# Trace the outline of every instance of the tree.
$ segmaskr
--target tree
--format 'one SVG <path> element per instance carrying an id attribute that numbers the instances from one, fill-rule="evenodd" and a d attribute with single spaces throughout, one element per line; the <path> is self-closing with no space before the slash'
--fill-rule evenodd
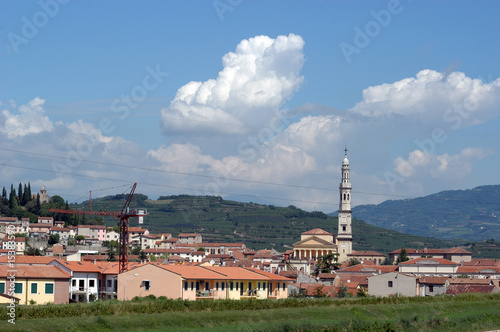
<path id="1" fill-rule="evenodd" d="M 385 259 L 382 264 L 383 265 L 392 265 L 392 263 L 387 255 Z"/>
<path id="2" fill-rule="evenodd" d="M 349 288 L 342 283 L 339 288 L 338 288 L 336 293 L 336 297 L 342 298 L 347 297 L 349 296 L 348 289 Z"/>
<path id="3" fill-rule="evenodd" d="M 359 260 L 355 258 L 351 258 L 349 261 L 349 266 L 352 266 L 360 264 L 360 261 Z"/>
<path id="4" fill-rule="evenodd" d="M 324 285 L 318 285 L 318 286 L 314 288 L 312 296 L 313 295 L 315 297 L 326 297 L 327 295 L 324 290 Z"/>
<path id="5" fill-rule="evenodd" d="M 60 239 L 60 238 L 59 234 L 52 234 L 49 236 L 48 243 L 49 245 L 53 245 L 54 244 L 59 243 Z"/>
<path id="6" fill-rule="evenodd" d="M 112 247 L 108 249 L 107 254 L 108 255 L 107 260 L 110 261 L 116 261 L 115 253 L 114 248 L 113 249 Z"/>
<path id="7" fill-rule="evenodd" d="M 402 262 L 408 261 L 409 259 L 407 255 L 407 253 L 405 247 L 402 247 L 401 250 L 400 254 L 397 260 L 397 264 L 401 263 Z"/>
<path id="8" fill-rule="evenodd" d="M 77 243 L 81 244 L 85 241 L 85 237 L 83 235 L 79 235 L 75 238 L 77 242 Z"/>
<path id="9" fill-rule="evenodd" d="M 33 248 L 29 244 L 25 250 L 25 255 L 36 256 L 41 256 L 41 251 L 37 248 Z"/>
<path id="10" fill-rule="evenodd" d="M 205 252 L 206 251 L 204 247 L 200 247 L 196 250 L 200 252 Z"/>
<path id="11" fill-rule="evenodd" d="M 142 249 L 139 253 L 139 259 L 142 261 L 146 261 L 148 257 L 148 256 Z"/>
<path id="12" fill-rule="evenodd" d="M 332 253 L 322 256 L 318 256 L 318 261 L 315 268 L 314 274 L 317 276 L 321 273 L 331 273 L 331 271 L 337 269 L 342 265 L 338 263 L 338 258 L 339 254 L 337 253 Z"/>

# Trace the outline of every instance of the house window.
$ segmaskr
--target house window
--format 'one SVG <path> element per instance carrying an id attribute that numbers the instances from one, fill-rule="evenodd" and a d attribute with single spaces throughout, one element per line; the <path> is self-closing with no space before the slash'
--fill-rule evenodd
<path id="1" fill-rule="evenodd" d="M 191 291 L 195 290 L 194 289 L 194 282 L 191 282 Z"/>
<path id="2" fill-rule="evenodd" d="M 5 293 L 5 283 L 3 282 L 1 283 L 0 284 L 0 293 L 3 293 L 1 294 Z"/>
<path id="3" fill-rule="evenodd" d="M 269 291 L 272 292 L 273 286 L 272 281 L 269 285 Z"/>
<path id="4" fill-rule="evenodd" d="M 236 282 L 236 289 L 238 292 L 239 288 L 239 284 L 240 283 Z"/>
<path id="5" fill-rule="evenodd" d="M 31 283 L 31 294 L 37 294 L 38 292 L 38 286 L 37 288 L 38 284 L 36 283 Z"/>
<path id="6" fill-rule="evenodd" d="M 23 292 L 23 284 L 21 283 L 15 283 L 14 292 L 16 294 L 22 294 Z"/>
<path id="7" fill-rule="evenodd" d="M 151 283 L 149 280 L 143 280 L 143 282 L 145 290 L 149 291 L 148 290 L 150 289 Z"/>
<path id="8" fill-rule="evenodd" d="M 80 291 L 84 291 L 85 289 L 85 280 L 81 279 L 80 281 L 79 279 L 79 289 Z"/>
<path id="9" fill-rule="evenodd" d="M 391 288 L 393 287 L 393 281 L 388 281 L 388 287 Z"/>
<path id="10" fill-rule="evenodd" d="M 75 287 L 76 287 L 76 279 L 73 279 L 72 282 L 72 286 Z"/>
<path id="11" fill-rule="evenodd" d="M 110 288 L 112 287 L 112 280 L 107 280 L 107 287 Z"/>
<path id="12" fill-rule="evenodd" d="M 209 284 L 209 282 L 205 282 L 205 290 L 209 290 L 210 289 Z"/>
<path id="13" fill-rule="evenodd" d="M 196 282 L 196 291 L 199 291 L 200 289 L 200 283 L 198 282 Z"/>
<path id="14" fill-rule="evenodd" d="M 433 292 L 433 285 L 429 285 L 429 292 Z"/>
<path id="15" fill-rule="evenodd" d="M 258 290 L 262 289 L 261 288 L 261 284 L 262 283 L 258 282 Z"/>
<path id="16" fill-rule="evenodd" d="M 184 282 L 184 290 L 187 291 L 188 289 L 188 282 Z"/>
<path id="17" fill-rule="evenodd" d="M 223 281 L 221 284 L 221 290 L 224 291 L 225 289 L 225 284 Z"/>
<path id="18" fill-rule="evenodd" d="M 89 282 L 89 289 L 91 287 L 95 287 L 95 280 L 94 279 L 90 279 Z"/>
<path id="19" fill-rule="evenodd" d="M 264 281 L 263 285 L 263 289 L 265 292 L 266 288 L 266 284 Z"/>
<path id="20" fill-rule="evenodd" d="M 219 282 L 216 282 L 216 289 L 218 292 L 219 288 Z"/>
<path id="21" fill-rule="evenodd" d="M 45 294 L 54 294 L 54 284 L 52 283 L 45 283 Z"/>
<path id="22" fill-rule="evenodd" d="M 344 231 L 346 231 L 346 226 L 342 226 L 342 231 L 346 232 Z"/>
<path id="23" fill-rule="evenodd" d="M 285 291 L 286 285 L 285 281 L 282 285 L 282 290 Z"/>
<path id="24" fill-rule="evenodd" d="M 230 285 L 230 291 L 233 291 L 234 284 L 231 280 Z"/>

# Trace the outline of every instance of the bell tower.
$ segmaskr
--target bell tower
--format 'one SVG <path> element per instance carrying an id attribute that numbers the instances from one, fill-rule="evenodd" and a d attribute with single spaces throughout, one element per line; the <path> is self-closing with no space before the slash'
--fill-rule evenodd
<path id="1" fill-rule="evenodd" d="M 339 262 L 343 262 L 347 261 L 347 255 L 352 253 L 352 229 L 351 225 L 352 221 L 351 198 L 351 189 L 349 161 L 347 157 L 347 146 L 344 150 L 345 154 L 342 164 L 341 172 L 342 176 L 339 188 L 340 196 L 338 215 L 338 229 L 337 242 L 339 257 Z"/>

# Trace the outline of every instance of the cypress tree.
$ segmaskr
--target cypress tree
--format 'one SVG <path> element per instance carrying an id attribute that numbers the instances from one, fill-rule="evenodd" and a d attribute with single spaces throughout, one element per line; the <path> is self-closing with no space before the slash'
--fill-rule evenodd
<path id="1" fill-rule="evenodd" d="M 7 192 L 5 187 L 3 187 L 2 194 L 2 199 L 3 197 L 6 201 L 7 199 Z"/>
<path id="2" fill-rule="evenodd" d="M 21 200 L 23 196 L 23 190 L 22 183 L 19 183 L 18 192 L 17 191 L 18 195 L 19 202 L 21 202 Z"/>
<path id="3" fill-rule="evenodd" d="M 28 192 L 28 201 L 31 201 L 32 199 L 32 194 L 31 189 L 30 182 L 28 182 L 28 188 L 27 186 Z"/>

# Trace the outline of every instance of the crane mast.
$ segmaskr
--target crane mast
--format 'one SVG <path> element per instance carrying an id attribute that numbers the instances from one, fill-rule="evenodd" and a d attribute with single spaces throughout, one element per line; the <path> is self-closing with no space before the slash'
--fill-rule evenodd
<path id="1" fill-rule="evenodd" d="M 129 230 L 129 221 L 130 217 L 137 218 L 142 225 L 143 216 L 144 218 L 147 214 L 147 210 L 143 209 L 130 209 L 130 204 L 136 189 L 137 183 L 134 183 L 131 190 L 121 211 L 95 211 L 75 210 L 55 209 L 51 208 L 48 212 L 82 215 L 107 216 L 112 216 L 116 219 L 119 219 L 118 225 L 119 227 L 120 237 L 119 268 L 119 273 L 125 272 L 128 268 Z M 89 206 L 91 207 L 91 201 Z"/>

